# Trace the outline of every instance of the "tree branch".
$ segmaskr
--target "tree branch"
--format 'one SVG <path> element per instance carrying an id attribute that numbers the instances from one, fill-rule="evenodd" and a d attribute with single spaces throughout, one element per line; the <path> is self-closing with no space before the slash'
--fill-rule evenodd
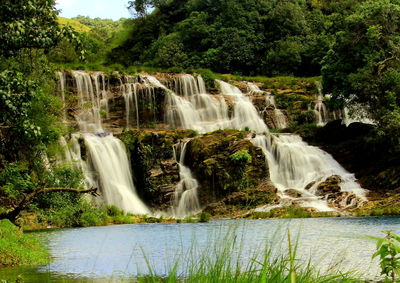
<path id="1" fill-rule="evenodd" d="M 79 194 L 90 194 L 94 196 L 99 196 L 98 191 L 97 193 L 97 188 L 93 188 L 85 190 L 81 190 L 72 188 L 42 188 L 24 196 L 24 197 L 16 206 L 4 213 L 0 214 L 0 219 L 8 219 L 12 222 L 15 223 L 16 220 L 21 212 L 36 198 L 40 195 L 43 194 L 53 192 L 69 192 Z"/>

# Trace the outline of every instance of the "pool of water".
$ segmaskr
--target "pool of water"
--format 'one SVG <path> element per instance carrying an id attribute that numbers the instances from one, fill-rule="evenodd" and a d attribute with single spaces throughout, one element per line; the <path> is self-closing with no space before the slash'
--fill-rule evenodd
<path id="1" fill-rule="evenodd" d="M 302 261 L 311 258 L 312 263 L 322 270 L 338 263 L 342 271 L 357 270 L 359 275 L 372 279 L 379 275 L 378 261 L 370 259 L 376 247 L 375 241 L 368 240 L 366 236 L 383 236 L 382 230 L 391 230 L 400 234 L 400 217 L 379 217 L 375 218 L 332 218 L 273 220 L 215 220 L 208 223 L 154 224 L 119 225 L 113 226 L 55 230 L 47 232 L 38 232 L 39 236 L 45 241 L 49 248 L 53 259 L 49 265 L 29 268 L 0 268 L 0 279 L 15 280 L 19 275 L 27 282 L 104 282 L 127 280 L 141 274 L 148 274 L 149 270 L 146 262 L 150 262 L 153 272 L 163 277 L 177 260 L 188 260 L 188 254 L 194 260 L 213 246 L 223 245 L 236 239 L 232 255 L 238 257 L 244 263 L 257 251 L 262 251 L 266 245 L 272 246 L 275 254 L 287 253 L 287 233 L 289 228 L 293 238 L 298 238 L 297 258 Z"/>

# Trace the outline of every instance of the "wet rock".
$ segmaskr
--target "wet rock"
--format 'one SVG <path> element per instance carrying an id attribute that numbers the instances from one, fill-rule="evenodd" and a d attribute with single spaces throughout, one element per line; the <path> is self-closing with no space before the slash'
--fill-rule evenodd
<path id="1" fill-rule="evenodd" d="M 185 163 L 192 171 L 194 176 L 199 182 L 199 195 L 201 203 L 205 204 L 222 199 L 233 193 L 251 188 L 255 188 L 269 177 L 269 171 L 265 161 L 265 156 L 260 148 L 253 145 L 247 137 L 248 133 L 235 130 L 220 130 L 194 138 L 188 143 Z"/>
<path id="2" fill-rule="evenodd" d="M 314 181 L 310 183 L 305 187 L 305 190 L 309 191 L 307 190 L 309 190 L 315 185 L 316 181 Z"/>
<path id="3" fill-rule="evenodd" d="M 228 216 L 236 212 L 250 209 L 261 205 L 270 204 L 275 204 L 279 202 L 279 198 L 277 194 L 277 188 L 270 182 L 266 181 L 258 186 L 257 188 L 244 190 L 244 191 L 235 192 L 231 194 L 219 201 L 214 203 L 208 204 L 204 210 L 205 211 L 215 216 Z"/>
<path id="4" fill-rule="evenodd" d="M 358 207 L 364 204 L 364 201 L 362 200 L 353 193 L 347 192 L 339 192 L 337 193 L 329 194 L 327 197 L 328 204 L 332 207 L 340 209 L 353 209 Z"/>
<path id="5" fill-rule="evenodd" d="M 342 180 L 341 180 L 340 176 L 335 175 L 328 177 L 326 180 L 318 185 L 316 193 L 317 196 L 325 196 L 329 194 L 338 193 L 342 190 L 341 189 L 340 184 Z"/>
<path id="6" fill-rule="evenodd" d="M 289 190 L 285 190 L 284 193 L 289 196 L 293 198 L 298 198 L 302 197 L 302 193 L 300 191 L 293 189 L 287 189 Z"/>

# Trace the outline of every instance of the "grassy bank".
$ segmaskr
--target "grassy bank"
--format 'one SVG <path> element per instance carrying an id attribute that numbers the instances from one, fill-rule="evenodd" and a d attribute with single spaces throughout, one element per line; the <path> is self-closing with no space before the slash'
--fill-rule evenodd
<path id="1" fill-rule="evenodd" d="M 17 227 L 7 220 L 0 220 L 0 267 L 22 265 L 41 265 L 49 263 L 49 254 L 40 242 L 32 235 L 26 235 Z"/>

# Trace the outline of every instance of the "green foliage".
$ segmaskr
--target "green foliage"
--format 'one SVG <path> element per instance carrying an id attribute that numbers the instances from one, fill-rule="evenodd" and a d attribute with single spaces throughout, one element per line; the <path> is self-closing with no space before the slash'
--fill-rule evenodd
<path id="1" fill-rule="evenodd" d="M 10 146 L 16 150 L 20 145 L 17 141 L 22 140 L 24 144 L 36 144 L 41 135 L 41 129 L 30 119 L 29 115 L 33 107 L 33 103 L 38 87 L 36 83 L 29 80 L 25 80 L 24 75 L 21 73 L 9 71 L 5 71 L 0 74 L 0 125 L 5 128 L 7 139 L 3 142 L 7 143 L 6 147 Z"/>
<path id="2" fill-rule="evenodd" d="M 4 266 L 27 265 L 44 265 L 48 263 L 50 258 L 48 253 L 40 242 L 33 236 L 23 234 L 22 231 L 7 220 L 0 220 L 0 267 Z"/>
<path id="3" fill-rule="evenodd" d="M 5 205 L 6 201 L 5 199 L 15 200 L 21 195 L 19 194 L 29 192 L 33 189 L 34 184 L 31 177 L 28 172 L 27 168 L 23 168 L 21 165 L 15 164 L 11 164 L 4 167 L 0 172 L 0 199 L 3 199 L 2 204 Z"/>
<path id="4" fill-rule="evenodd" d="M 400 2 L 393 0 L 380 0 L 376 1 L 366 1 L 358 7 L 352 14 L 345 18 L 343 29 L 336 35 L 335 42 L 324 58 L 322 71 L 324 88 L 325 92 L 332 92 L 334 99 L 347 103 L 357 102 L 365 105 L 375 119 L 384 130 L 388 129 L 387 137 L 395 140 L 391 147 L 398 144 L 397 138 L 400 132 L 397 120 L 388 117 L 396 117 L 400 104 L 400 77 L 399 73 L 400 63 L 400 49 L 398 48 L 400 41 Z"/>
<path id="5" fill-rule="evenodd" d="M 125 65 L 144 65 L 168 68 L 173 64 L 182 68 L 209 68 L 217 72 L 225 73 L 274 75 L 279 74 L 312 75 L 319 74 L 321 60 L 332 41 L 332 36 L 336 31 L 334 23 L 340 23 L 347 9 L 354 9 L 354 4 L 336 5 L 325 4 L 311 5 L 317 1 L 309 1 L 249 0 L 243 1 L 231 0 L 215 2 L 194 0 L 188 1 L 136 0 L 130 1 L 130 9 L 137 18 L 129 22 L 130 32 L 123 42 L 109 54 L 109 62 L 117 61 Z M 149 7 L 155 8 L 149 11 Z"/>
<path id="6" fill-rule="evenodd" d="M 110 205 L 106 207 L 108 217 L 109 216 L 119 216 L 124 215 L 124 212 L 120 209 L 114 205 Z"/>
<path id="7" fill-rule="evenodd" d="M 209 221 L 211 217 L 211 215 L 210 214 L 206 212 L 202 212 L 199 217 L 199 222 L 204 223 Z"/>
<path id="8" fill-rule="evenodd" d="M 249 154 L 247 150 L 243 150 L 236 152 L 229 157 L 232 162 L 237 165 L 242 165 L 244 166 L 252 162 L 252 158 L 250 154 Z"/>
<path id="9" fill-rule="evenodd" d="M 391 231 L 385 231 L 387 237 L 383 238 L 377 238 L 377 251 L 374 253 L 373 258 L 378 257 L 380 261 L 381 274 L 386 276 L 386 280 L 390 280 L 390 282 L 396 282 L 396 278 L 400 280 L 400 237 L 395 234 Z"/>

